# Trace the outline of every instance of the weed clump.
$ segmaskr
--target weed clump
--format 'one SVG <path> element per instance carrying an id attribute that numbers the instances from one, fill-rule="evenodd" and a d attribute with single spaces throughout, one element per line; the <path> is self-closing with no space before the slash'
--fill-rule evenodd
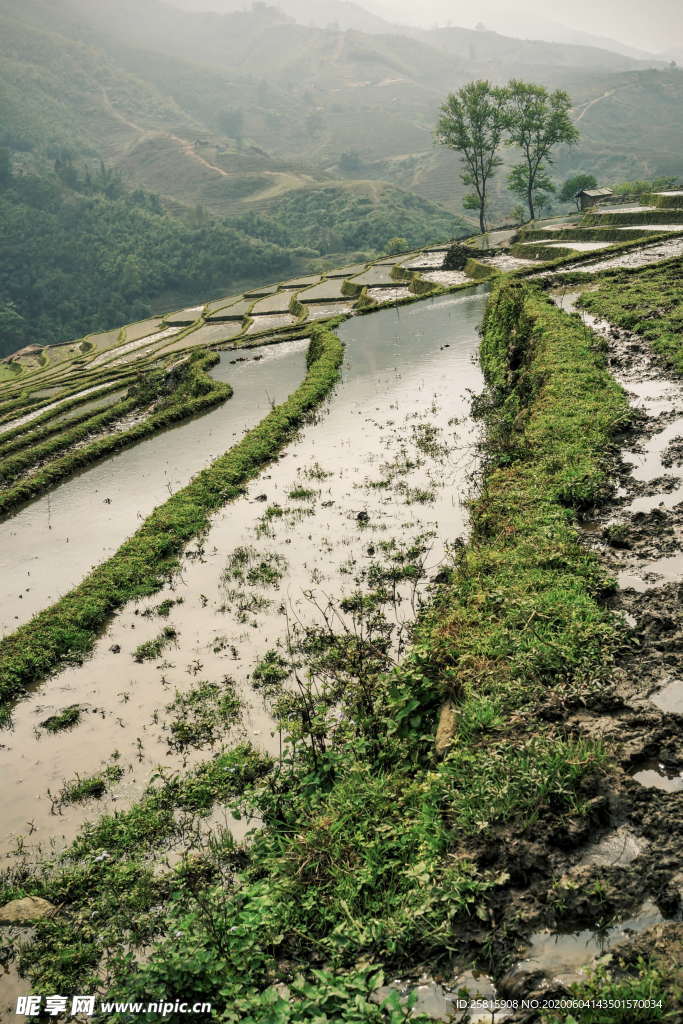
<path id="1" fill-rule="evenodd" d="M 171 626 L 166 626 L 156 637 L 148 641 L 142 643 L 134 650 L 133 655 L 134 659 L 138 662 L 142 662 L 158 658 L 166 648 L 177 638 L 178 634 L 175 628 Z"/>
<path id="2" fill-rule="evenodd" d="M 84 802 L 91 799 L 99 799 L 110 789 L 112 785 L 121 780 L 125 774 L 123 768 L 118 765 L 109 765 L 93 776 L 81 777 L 77 775 L 75 779 L 64 784 L 56 802 L 60 805 L 65 805 Z"/>
<path id="3" fill-rule="evenodd" d="M 40 727 L 51 733 L 57 733 L 72 728 L 80 722 L 83 708 L 79 705 L 71 705 L 54 715 L 50 716 L 40 723 Z"/>
<path id="4" fill-rule="evenodd" d="M 241 710 L 241 703 L 236 693 L 233 681 L 229 677 L 225 677 L 220 684 L 202 680 L 185 693 L 176 692 L 174 701 L 167 706 L 166 711 L 170 717 L 168 725 L 169 736 L 168 741 L 169 748 L 178 752 L 182 752 L 189 748 L 200 748 L 214 745 L 227 729 L 237 721 Z"/>

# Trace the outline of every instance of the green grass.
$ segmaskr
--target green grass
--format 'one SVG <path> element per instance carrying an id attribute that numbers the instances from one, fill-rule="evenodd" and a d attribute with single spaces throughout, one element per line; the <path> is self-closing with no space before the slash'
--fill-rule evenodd
<path id="1" fill-rule="evenodd" d="M 427 961 L 434 969 L 466 954 L 507 900 L 518 841 L 553 834 L 590 815 L 608 765 L 606 751 L 539 713 L 554 694 L 562 708 L 604 687 L 622 634 L 601 601 L 611 585 L 597 559 L 581 542 L 576 516 L 607 493 L 615 433 L 631 416 L 626 398 L 606 369 L 604 353 L 578 320 L 559 311 L 536 288 L 515 280 L 494 286 L 486 317 L 482 360 L 490 391 L 479 407 L 486 419 L 487 459 L 482 493 L 472 508 L 472 540 L 454 555 L 450 571 L 416 626 L 413 649 L 393 670 L 347 670 L 343 686 L 326 691 L 321 679 L 305 687 L 316 660 L 298 668 L 300 703 L 289 693 L 289 737 L 280 763 L 255 769 L 256 786 L 245 786 L 241 755 L 220 755 L 199 771 L 166 783 L 125 814 L 86 830 L 53 876 L 36 887 L 61 908 L 60 919 L 42 923 L 23 961 L 37 991 L 59 991 L 93 982 L 103 952 L 114 974 L 109 990 L 140 1000 L 181 987 L 185 998 L 212 1000 L 226 1024 L 317 1021 L 398 1022 L 402 1017 L 367 1001 L 380 980 Z M 256 814 L 263 824 L 245 851 L 217 839 L 213 850 L 192 845 L 177 871 L 155 879 L 146 858 L 175 834 L 178 808 L 207 807 L 230 796 L 232 812 Z M 255 670 L 257 684 L 278 689 L 289 668 L 275 650 Z M 484 947 L 498 969 L 507 954 L 505 927 L 499 918 Z M 439 757 L 433 748 L 437 721 L 444 704 L 452 709 L 452 727 Z M 344 635 L 325 639 L 324 657 L 343 659 L 350 648 Z M 144 944 L 149 954 L 144 965 L 135 964 L 128 950 Z M 284 981 L 294 994 L 290 1002 L 273 986 Z M 91 854 L 105 849 L 110 857 L 97 863 Z M 234 788 L 225 788 L 227 764 Z"/>
<path id="2" fill-rule="evenodd" d="M 613 272 L 601 279 L 597 289 L 583 294 L 580 301 L 582 308 L 646 339 L 664 362 L 678 373 L 683 373 L 683 257 L 660 265 L 640 269 L 639 273 Z"/>
<path id="3" fill-rule="evenodd" d="M 586 215 L 582 222 L 585 226 L 604 227 L 612 225 L 636 226 L 640 224 L 659 224 L 680 223 L 683 227 L 683 208 L 673 209 L 661 209 L 630 212 L 626 211 L 616 211 L 608 213 Z"/>
<path id="4" fill-rule="evenodd" d="M 629 235 L 618 227 L 588 227 L 578 226 L 576 227 L 557 230 L 538 228 L 525 228 L 520 231 L 519 237 L 521 241 L 548 241 L 557 240 L 606 241 L 620 243 L 628 239 Z M 633 238 L 638 236 L 634 233 Z"/>
<path id="5" fill-rule="evenodd" d="M 60 712 L 47 718 L 40 723 L 40 727 L 51 733 L 55 733 L 69 729 L 79 723 L 82 715 L 82 708 L 78 705 L 72 705 L 65 708 Z"/>
<path id="6" fill-rule="evenodd" d="M 245 483 L 270 461 L 337 381 L 343 349 L 335 335 L 315 325 L 309 349 L 307 373 L 300 387 L 231 449 L 196 476 L 192 482 L 156 509 L 138 531 L 109 559 L 94 570 L 71 592 L 0 642 L 0 703 L 5 709 L 29 687 L 64 664 L 80 661 L 90 653 L 97 637 L 116 609 L 133 599 L 156 592 L 176 570 L 185 544 L 207 527 L 211 514 L 241 493 Z"/>
<path id="7" fill-rule="evenodd" d="M 664 974 L 656 963 L 647 963 L 642 959 L 629 971 L 620 963 L 596 968 L 585 983 L 572 985 L 572 998 L 578 1002 L 594 1001 L 606 1005 L 574 1009 L 570 1011 L 546 1011 L 542 1013 L 542 1024 L 654 1024 L 658 1021 L 673 1021 L 679 1018 L 673 1006 L 674 999 L 680 1009 L 683 999 L 683 992 L 673 980 L 675 966 L 672 962 Z M 653 1005 L 638 1006 L 642 1002 Z"/>
<path id="8" fill-rule="evenodd" d="M 159 658 L 162 653 L 171 643 L 177 639 L 178 634 L 175 628 L 169 625 L 164 627 L 162 631 L 155 637 L 148 641 L 142 643 L 136 647 L 133 653 L 134 659 L 138 662 L 142 662 Z"/>
<path id="9" fill-rule="evenodd" d="M 64 784 L 58 798 L 58 804 L 65 805 L 84 802 L 88 800 L 101 798 L 116 782 L 120 781 L 124 774 L 124 769 L 117 765 L 111 765 L 106 767 L 99 772 L 92 776 L 84 777 L 77 776 L 71 781 Z"/>
<path id="10" fill-rule="evenodd" d="M 551 261 L 560 257 L 567 258 L 575 251 L 571 249 L 571 244 L 568 242 L 566 246 L 556 246 L 544 245 L 543 240 L 539 240 L 535 245 L 523 243 L 515 243 L 510 246 L 510 253 L 517 258 L 526 259 L 532 259 L 540 261 Z M 603 250 L 596 250 L 592 255 L 597 254 Z"/>
<path id="11" fill-rule="evenodd" d="M 168 745 L 172 750 L 183 751 L 189 748 L 205 748 L 214 744 L 228 728 L 238 720 L 241 708 L 241 704 L 231 680 L 227 677 L 220 683 L 201 681 L 185 693 L 176 692 L 175 699 L 166 709 L 170 716 Z"/>

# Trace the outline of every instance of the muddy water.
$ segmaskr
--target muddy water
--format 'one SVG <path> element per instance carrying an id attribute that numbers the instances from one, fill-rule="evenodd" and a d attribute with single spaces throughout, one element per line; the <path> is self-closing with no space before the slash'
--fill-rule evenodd
<path id="1" fill-rule="evenodd" d="M 557 270 L 540 273 L 539 277 L 554 277 L 570 271 L 589 274 L 608 269 L 636 268 L 650 265 L 683 254 L 683 237 L 642 247 L 616 256 L 580 264 L 568 264 Z"/>
<path id="2" fill-rule="evenodd" d="M 296 623 L 321 623 L 320 608 L 340 623 L 339 598 L 355 590 L 354 577 L 379 559 L 382 542 L 406 543 L 426 531 L 425 578 L 417 592 L 405 591 L 387 613 L 395 627 L 395 651 L 405 638 L 404 625 L 414 619 L 415 601 L 442 560 L 445 544 L 466 532 L 466 517 L 461 502 L 476 461 L 476 431 L 468 416 L 470 391 L 481 388 L 480 372 L 474 361 L 486 293 L 479 292 L 439 299 L 348 321 L 340 330 L 347 347 L 342 379 L 335 396 L 276 462 L 248 487 L 246 494 L 217 515 L 204 541 L 190 550 L 172 587 L 148 600 L 127 606 L 116 618 L 85 665 L 62 672 L 16 709 L 13 731 L 3 734 L 0 761 L 3 780 L 2 847 L 10 854 L 20 836 L 44 849 L 64 844 L 86 820 L 104 810 L 125 806 L 140 793 L 156 770 L 182 767 L 182 756 L 168 752 L 169 705 L 177 691 L 185 693 L 202 680 L 232 679 L 244 705 L 240 724 L 215 741 L 232 745 L 243 735 L 277 756 L 279 745 L 268 706 L 249 682 L 252 669 L 268 650 L 283 642 Z M 57 796 L 65 779 L 90 775 L 114 759 L 126 772 L 109 796 L 84 804 L 53 807 L 48 791 Z M 252 585 L 224 577 L 232 554 L 240 547 L 252 548 L 279 568 L 281 579 Z M 46 717 L 73 703 L 86 707 L 81 721 L 72 731 L 50 734 L 37 727 Z M 132 655 L 137 645 L 158 635 L 166 624 L 179 634 L 159 658 L 139 664 Z M 166 619 L 145 615 L 164 599 L 181 600 Z M 207 749 L 188 754 L 188 762 L 206 757 Z M 274 505 L 284 514 L 270 515 Z"/>
<path id="3" fill-rule="evenodd" d="M 683 479 L 679 472 L 671 482 L 671 467 L 666 465 L 663 458 L 672 441 L 683 435 L 683 382 L 665 377 L 644 348 L 636 359 L 632 353 L 617 366 L 612 367 L 612 374 L 628 393 L 632 404 L 646 416 L 650 422 L 657 421 L 657 426 L 646 440 L 638 442 L 637 447 L 623 449 L 622 456 L 629 467 L 631 479 L 643 485 L 655 482 L 654 486 L 646 487 L 647 493 L 638 495 L 619 507 L 614 518 L 618 521 L 638 513 L 646 513 L 656 509 L 673 509 L 683 501 Z M 659 583 L 680 579 L 683 574 L 683 555 L 678 553 L 661 557 L 635 558 L 626 562 L 617 578 L 621 587 L 644 591 Z M 587 325 L 602 336 L 611 339 L 613 330 L 608 322 L 576 308 L 581 291 L 572 291 L 556 296 L 559 306 L 568 311 L 578 311 Z M 670 479 L 663 487 L 656 484 L 663 476 Z"/>
<path id="4" fill-rule="evenodd" d="M 225 352 L 211 374 L 234 385 L 234 396 L 210 412 L 146 440 L 71 479 L 0 524 L 0 578 L 8 582 L 0 596 L 0 634 L 5 635 L 72 588 L 94 566 L 112 554 L 154 508 L 190 481 L 192 476 L 230 446 L 269 411 L 271 401 L 281 402 L 295 389 L 305 373 L 306 340 L 250 350 L 250 361 L 233 363 L 235 353 Z"/>
<path id="5" fill-rule="evenodd" d="M 629 935 L 638 934 L 663 921 L 662 915 L 654 904 L 648 902 L 643 905 L 637 914 L 601 933 L 589 930 L 572 933 L 553 934 L 545 930 L 532 936 L 528 956 L 519 966 L 524 970 L 543 970 L 545 974 L 567 985 L 581 980 L 585 975 L 584 969 L 591 961 L 625 940 Z"/>
<path id="6" fill-rule="evenodd" d="M 578 312 L 587 326 L 609 341 L 613 375 L 626 390 L 633 405 L 646 415 L 648 426 L 644 438 L 631 448 L 622 450 L 622 456 L 629 469 L 629 484 L 620 492 L 612 515 L 600 527 L 631 521 L 636 514 L 646 510 L 675 507 L 683 498 L 683 482 L 680 477 L 663 481 L 668 469 L 663 458 L 672 440 L 683 433 L 683 387 L 679 381 L 668 379 L 654 361 L 643 342 L 626 348 L 623 335 L 608 323 L 578 308 L 579 290 L 554 294 L 556 304 L 569 312 Z M 515 970 L 523 973 L 540 970 L 548 977 L 567 984 L 580 980 L 591 961 L 632 935 L 646 931 L 664 920 L 657 906 L 646 901 L 635 915 L 601 933 L 591 929 L 573 933 L 556 933 L 546 930 L 533 934 L 527 958 L 519 963 Z M 616 575 L 621 588 L 643 592 L 674 580 L 680 580 L 683 569 L 683 556 L 679 550 L 660 558 L 654 545 L 641 551 L 620 550 L 618 560 L 623 569 Z M 644 853 L 645 844 L 626 826 L 621 826 L 596 845 L 589 846 L 580 863 L 581 867 L 629 865 Z M 643 786 L 669 794 L 683 791 L 683 772 L 656 759 L 641 764 L 632 777 Z M 681 709 L 681 682 L 664 675 L 659 686 L 650 697 L 652 704 L 667 714 Z M 610 568 L 617 556 L 610 552 Z M 636 626 L 638 621 L 631 616 L 631 625 Z M 639 495 L 628 500 L 633 490 Z M 647 706 L 643 699 L 637 706 Z"/>

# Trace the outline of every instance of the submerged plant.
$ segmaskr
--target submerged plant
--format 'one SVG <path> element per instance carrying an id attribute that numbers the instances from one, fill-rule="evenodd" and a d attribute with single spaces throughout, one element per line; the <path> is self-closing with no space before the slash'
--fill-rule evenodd
<path id="1" fill-rule="evenodd" d="M 156 637 L 137 646 L 133 653 L 134 658 L 137 662 L 141 662 L 158 658 L 167 646 L 177 639 L 178 634 L 175 628 L 171 626 L 166 626 Z"/>
<path id="2" fill-rule="evenodd" d="M 213 746 L 226 730 L 238 720 L 241 708 L 241 703 L 236 693 L 233 680 L 226 675 L 220 684 L 207 681 L 198 682 L 189 691 L 183 692 L 176 691 L 175 700 L 166 707 L 166 711 L 169 716 L 168 727 L 169 734 L 168 745 L 173 750 L 181 752 L 191 747 L 198 748 L 206 746 Z"/>
<path id="3" fill-rule="evenodd" d="M 83 709 L 80 705 L 70 705 L 59 712 L 47 718 L 40 723 L 40 727 L 51 733 L 59 732 L 71 728 L 80 722 Z"/>

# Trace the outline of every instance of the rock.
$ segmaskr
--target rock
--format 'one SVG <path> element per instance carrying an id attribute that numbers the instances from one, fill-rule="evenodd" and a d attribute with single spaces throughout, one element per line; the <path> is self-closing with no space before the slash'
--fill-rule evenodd
<path id="1" fill-rule="evenodd" d="M 31 924 L 53 914 L 56 910 L 53 904 L 41 897 L 29 896 L 21 899 L 14 900 L 0 908 L 0 924 L 13 924 L 18 925 Z"/>
<path id="2" fill-rule="evenodd" d="M 380 1005 L 394 992 L 398 994 L 401 1005 L 405 1005 L 412 994 L 418 996 L 410 1016 L 415 1017 L 423 1015 L 437 1021 L 449 1022 L 454 1019 L 456 1011 L 453 997 L 446 995 L 443 989 L 438 983 L 431 981 L 420 984 L 413 988 L 408 987 L 406 983 L 396 983 L 380 987 L 371 995 L 371 1001 Z"/>
<path id="3" fill-rule="evenodd" d="M 496 997 L 496 989 L 494 983 L 488 976 L 471 971 L 467 971 L 462 974 L 457 976 L 451 986 L 459 992 L 465 991 L 471 999 L 481 999 L 494 1000 Z"/>
<path id="4" fill-rule="evenodd" d="M 368 523 L 370 519 L 369 513 L 366 511 L 357 512 L 356 519 L 359 523 Z"/>
<path id="5" fill-rule="evenodd" d="M 456 710 L 455 706 L 451 701 L 447 701 L 441 708 L 435 742 L 435 751 L 438 756 L 443 756 L 449 748 L 452 742 L 456 729 Z"/>
<path id="6" fill-rule="evenodd" d="M 521 1000 L 529 997 L 530 992 L 538 985 L 546 979 L 543 971 L 520 963 L 514 966 L 500 981 L 499 990 L 503 998 Z"/>
<path id="7" fill-rule="evenodd" d="M 454 1015 L 454 1008 L 452 1000 L 447 998 L 442 987 L 434 982 L 427 984 L 420 985 L 413 991 L 418 995 L 413 1011 L 414 1016 L 424 1015 L 434 1020 L 443 1021 L 450 1021 Z"/>
<path id="8" fill-rule="evenodd" d="M 113 644 L 110 648 L 110 652 L 117 654 L 121 652 L 121 648 L 119 644 Z"/>

